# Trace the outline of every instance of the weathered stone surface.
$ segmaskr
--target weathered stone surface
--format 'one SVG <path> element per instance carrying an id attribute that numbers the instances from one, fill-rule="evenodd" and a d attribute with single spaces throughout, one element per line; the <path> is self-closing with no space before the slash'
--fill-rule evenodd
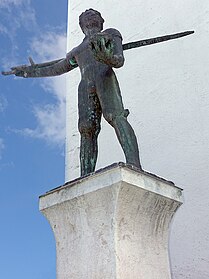
<path id="1" fill-rule="evenodd" d="M 170 273 L 168 247 L 169 225 L 175 212 L 182 202 L 182 190 L 173 184 L 149 174 L 132 170 L 124 166 L 116 165 L 111 168 L 71 183 L 51 191 L 40 198 L 40 209 L 49 221 L 54 232 L 57 252 L 57 279 L 128 279 L 170 279 Z"/>

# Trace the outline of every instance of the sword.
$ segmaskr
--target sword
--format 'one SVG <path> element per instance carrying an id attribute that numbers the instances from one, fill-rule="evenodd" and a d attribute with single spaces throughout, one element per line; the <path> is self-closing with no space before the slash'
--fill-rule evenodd
<path id="1" fill-rule="evenodd" d="M 176 39 L 193 34 L 195 32 L 193 31 L 187 31 L 183 32 L 169 35 L 166 35 L 158 37 L 136 41 L 124 44 L 123 45 L 123 50 L 126 50 L 139 47 L 145 46 L 162 42 L 174 39 Z"/>
<path id="2" fill-rule="evenodd" d="M 174 34 L 166 35 L 148 39 L 146 39 L 138 41 L 130 42 L 122 45 L 123 49 L 124 50 L 128 50 L 134 48 L 145 46 L 162 42 L 174 39 L 176 39 L 193 34 L 195 32 L 193 31 L 187 31 L 183 32 Z M 29 59 L 31 66 L 33 66 L 39 68 L 51 66 L 64 59 L 64 58 L 59 59 L 49 62 L 37 64 L 36 65 L 30 56 Z M 16 70 L 24 70 L 25 67 L 27 67 L 27 65 L 23 65 L 19 66 L 11 68 L 11 71 L 6 72 L 2 72 L 3 75 L 10 75 L 15 74 Z M 74 68 L 79 67 L 75 63 Z"/>

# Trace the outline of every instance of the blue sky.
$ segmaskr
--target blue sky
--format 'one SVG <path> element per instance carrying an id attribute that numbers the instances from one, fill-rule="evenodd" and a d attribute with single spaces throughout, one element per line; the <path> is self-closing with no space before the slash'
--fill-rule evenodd
<path id="1" fill-rule="evenodd" d="M 9 279 L 14 278 L 29 279 L 55 279 L 56 275 L 55 256 L 55 243 L 53 234 L 47 221 L 38 210 L 38 196 L 55 187 L 64 183 L 64 148 L 65 126 L 65 77 L 42 79 L 24 79 L 11 76 L 6 77 L 0 76 L 0 185 L 0 203 L 1 207 L 0 214 L 1 225 L 0 236 L 1 243 L 0 256 L 0 278 Z M 12 66 L 28 63 L 27 59 L 30 55 L 37 62 L 59 58 L 65 56 L 67 16 L 67 0 L 60 0 L 58 5 L 56 0 L 0 0 L 0 58 L 1 70 L 8 70 Z"/>

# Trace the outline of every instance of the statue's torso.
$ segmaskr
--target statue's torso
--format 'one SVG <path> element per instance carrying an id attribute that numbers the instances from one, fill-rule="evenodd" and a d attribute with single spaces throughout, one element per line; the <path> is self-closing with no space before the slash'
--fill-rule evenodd
<path id="1" fill-rule="evenodd" d="M 110 69 L 111 69 L 111 67 L 107 65 L 96 60 L 89 46 L 90 42 L 88 37 L 86 37 L 81 44 L 74 49 L 73 50 L 73 54 L 78 65 L 80 69 L 82 79 L 89 79 L 94 80 L 96 79 L 105 72 Z"/>

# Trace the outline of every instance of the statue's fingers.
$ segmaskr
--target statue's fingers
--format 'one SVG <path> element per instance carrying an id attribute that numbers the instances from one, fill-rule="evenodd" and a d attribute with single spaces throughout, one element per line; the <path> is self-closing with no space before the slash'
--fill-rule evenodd
<path id="1" fill-rule="evenodd" d="M 14 74 L 14 71 L 2 71 L 2 73 L 1 71 L 2 75 L 10 75 Z"/>
<path id="2" fill-rule="evenodd" d="M 100 41 L 100 47 L 102 52 L 105 52 L 106 50 L 106 41 L 104 37 L 102 37 Z"/>
<path id="3" fill-rule="evenodd" d="M 20 67 L 16 66 L 18 67 L 11 67 L 11 69 L 13 72 L 20 71 Z M 22 66 L 21 68 L 23 68 Z"/>
<path id="4" fill-rule="evenodd" d="M 17 70 L 19 71 L 16 71 L 15 75 L 21 77 L 27 77 L 27 73 L 22 70 Z"/>
<path id="5" fill-rule="evenodd" d="M 24 70 L 31 67 L 32 66 L 24 65 L 19 65 L 21 66 L 17 66 L 11 67 L 11 70 L 15 70 L 13 71 L 20 70 Z"/>
<path id="6" fill-rule="evenodd" d="M 101 50 L 101 45 L 99 40 L 98 39 L 94 45 L 95 49 L 96 52 L 100 52 Z"/>
<path id="7" fill-rule="evenodd" d="M 113 49 L 113 44 L 111 40 L 109 39 L 108 39 L 105 44 L 105 47 L 109 50 Z"/>
<path id="8" fill-rule="evenodd" d="M 36 65 L 35 64 L 35 63 L 32 58 L 33 57 L 30 57 L 28 58 L 31 65 L 32 66 Z"/>
<path id="9" fill-rule="evenodd" d="M 98 37 L 93 37 L 95 38 L 92 38 L 91 42 L 91 46 L 92 50 L 97 52 L 100 51 L 100 45 Z"/>

